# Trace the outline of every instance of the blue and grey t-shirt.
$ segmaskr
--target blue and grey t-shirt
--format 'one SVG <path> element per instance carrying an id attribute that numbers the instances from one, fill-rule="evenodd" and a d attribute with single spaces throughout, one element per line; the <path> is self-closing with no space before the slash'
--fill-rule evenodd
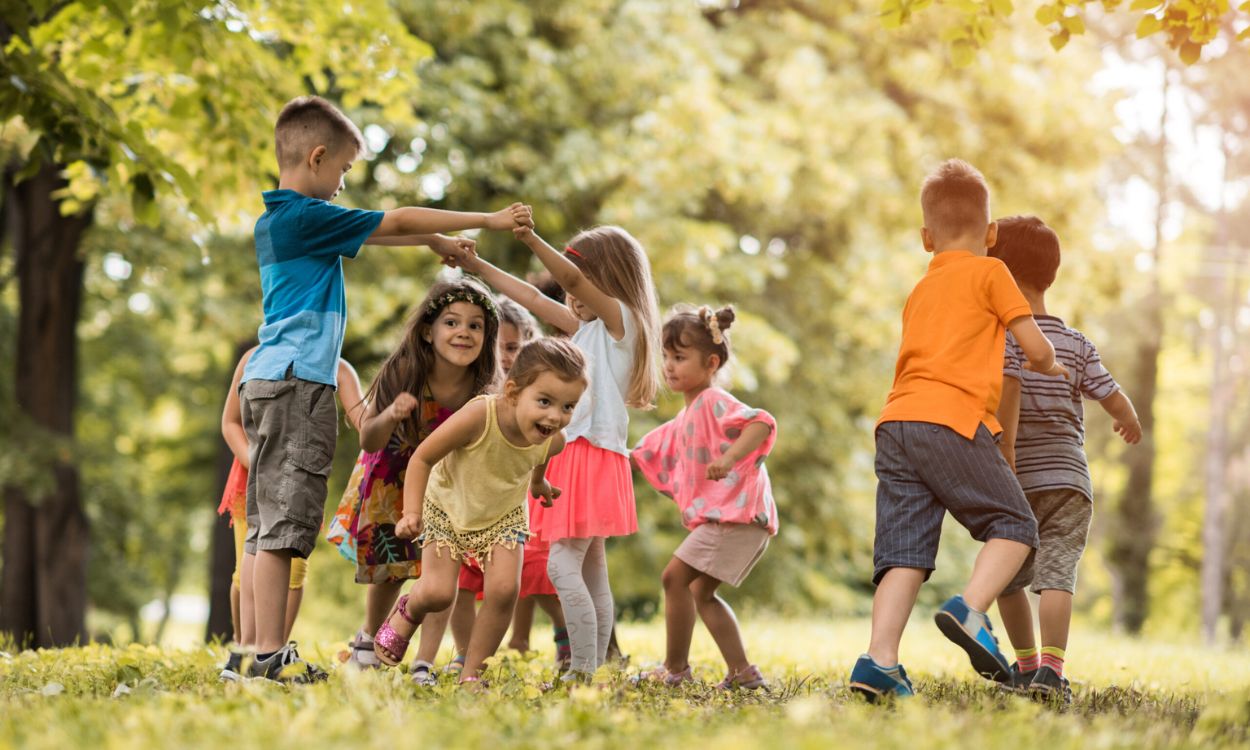
<path id="1" fill-rule="evenodd" d="M 272 190 L 263 193 L 266 210 L 255 225 L 255 245 L 262 285 L 264 321 L 258 332 L 260 345 L 244 368 L 242 380 L 283 380 L 289 367 L 299 379 L 336 386 L 337 365 L 346 328 L 346 308 L 341 258 L 354 258 L 365 240 L 376 230 L 385 212 L 349 209 L 290 190 Z"/>
<path id="2" fill-rule="evenodd" d="M 1120 388 L 1102 364 L 1095 346 L 1078 331 L 1068 327 L 1057 317 L 1037 315 L 1035 319 L 1039 327 L 1054 346 L 1057 358 L 1069 371 L 1070 379 L 1046 376 L 1024 369 L 1025 355 L 1009 332 L 1006 339 L 1004 375 L 1021 381 L 1020 414 L 1016 440 L 1016 470 L 1021 487 L 1027 492 L 1068 488 L 1082 491 L 1092 502 L 1093 494 L 1086 456 L 1084 450 L 1084 414 L 1082 397 L 1100 401 L 1114 394 Z"/>

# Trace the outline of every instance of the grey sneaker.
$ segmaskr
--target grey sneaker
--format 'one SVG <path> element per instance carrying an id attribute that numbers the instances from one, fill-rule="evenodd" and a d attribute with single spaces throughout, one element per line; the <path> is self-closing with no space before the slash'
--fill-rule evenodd
<path id="1" fill-rule="evenodd" d="M 243 681 L 243 663 L 245 654 L 240 651 L 235 651 L 231 650 L 227 661 L 223 666 L 219 674 L 220 681 L 237 682 Z"/>
<path id="2" fill-rule="evenodd" d="M 373 639 L 360 630 L 349 644 L 349 654 L 346 662 L 349 666 L 359 669 L 378 669 L 382 665 L 375 652 Z"/>
<path id="3" fill-rule="evenodd" d="M 1010 667 L 1008 678 L 1005 682 L 999 684 L 999 688 L 1005 691 L 1023 695 L 1028 694 L 1030 685 L 1038 671 L 1037 669 L 1025 671 L 1020 670 L 1018 663 L 1013 662 Z"/>
<path id="4" fill-rule="evenodd" d="M 427 662 L 422 661 L 414 662 L 410 677 L 413 683 L 418 686 L 425 687 L 431 687 L 438 685 L 438 676 L 432 672 L 433 665 Z"/>
<path id="5" fill-rule="evenodd" d="M 285 684 L 310 684 L 328 679 L 328 672 L 299 658 L 295 642 L 291 642 L 265 660 L 254 659 L 247 670 L 247 678 L 252 679 L 264 679 Z"/>
<path id="6" fill-rule="evenodd" d="M 1071 705 L 1073 698 L 1069 680 L 1057 673 L 1050 666 L 1041 666 L 1028 686 L 1028 692 L 1033 699 L 1043 702 L 1053 703 L 1066 707 Z"/>

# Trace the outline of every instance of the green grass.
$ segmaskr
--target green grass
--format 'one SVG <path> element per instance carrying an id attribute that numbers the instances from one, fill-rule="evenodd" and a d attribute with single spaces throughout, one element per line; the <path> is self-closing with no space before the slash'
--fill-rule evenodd
<path id="1" fill-rule="evenodd" d="M 751 653 L 774 682 L 772 694 L 720 694 L 710 686 L 721 677 L 721 665 L 706 634 L 699 632 L 695 646 L 696 674 L 705 684 L 679 690 L 631 686 L 625 673 L 603 671 L 599 686 L 551 690 L 550 647 L 529 659 L 509 652 L 492 667 L 491 686 L 483 695 L 462 692 L 450 684 L 431 689 L 414 688 L 399 670 L 357 674 L 338 669 L 327 684 L 289 689 L 269 684 L 222 685 L 216 679 L 222 648 L 170 649 L 139 645 L 0 654 L 0 747 L 51 748 L 230 746 L 234 748 L 327 747 L 509 747 L 752 748 L 878 748 L 1005 747 L 1084 748 L 1243 747 L 1250 742 L 1250 655 L 1077 631 L 1069 662 L 1077 700 L 1066 713 L 1001 693 L 972 676 L 962 653 L 943 640 L 930 623 L 918 616 L 904 641 L 904 658 L 921 697 L 889 707 L 867 706 L 845 689 L 845 675 L 867 639 L 863 621 L 747 622 L 745 628 Z M 664 632 L 659 623 L 622 625 L 621 639 L 635 666 L 660 659 Z M 342 644 L 327 640 L 303 647 L 304 654 L 328 666 Z"/>

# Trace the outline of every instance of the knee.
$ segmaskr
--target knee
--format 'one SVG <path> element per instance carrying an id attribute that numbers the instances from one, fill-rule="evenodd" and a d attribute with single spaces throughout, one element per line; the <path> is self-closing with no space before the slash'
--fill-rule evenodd
<path id="1" fill-rule="evenodd" d="M 690 586 L 690 590 L 697 604 L 704 604 L 713 601 L 716 597 L 716 592 L 719 582 L 711 581 L 705 577 L 700 577 L 691 582 Z"/>
<path id="2" fill-rule="evenodd" d="M 671 566 L 665 568 L 662 574 L 661 580 L 663 588 L 667 591 L 677 591 L 685 587 L 687 583 L 678 571 L 674 570 Z"/>
<path id="3" fill-rule="evenodd" d="M 484 604 L 489 603 L 494 605 L 511 609 L 515 604 L 518 598 L 519 592 L 519 583 L 510 580 L 508 581 L 496 583 L 486 590 L 484 597 Z"/>
<path id="4" fill-rule="evenodd" d="M 441 612 L 449 608 L 454 602 L 456 598 L 455 585 L 438 585 L 432 583 L 423 590 L 423 600 L 429 613 Z"/>

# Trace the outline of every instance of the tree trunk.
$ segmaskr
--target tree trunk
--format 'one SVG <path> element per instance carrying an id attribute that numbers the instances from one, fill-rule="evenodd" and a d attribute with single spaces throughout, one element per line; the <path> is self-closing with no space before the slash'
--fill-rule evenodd
<path id="1" fill-rule="evenodd" d="M 79 256 L 80 242 L 92 219 L 91 209 L 77 216 L 63 217 L 53 193 L 65 187 L 58 164 L 45 164 L 33 177 L 17 185 L 5 179 L 7 221 L 15 251 L 20 304 L 16 353 L 16 399 L 30 440 L 47 445 L 51 492 L 37 496 L 24 486 L 5 487 L 5 527 L 3 579 L 0 583 L 0 630 L 9 634 L 22 646 L 48 647 L 68 645 L 85 638 L 86 566 L 89 532 L 80 497 L 79 479 L 72 446 L 77 389 L 76 330 L 81 308 L 84 263 Z"/>
<path id="2" fill-rule="evenodd" d="M 210 584 L 210 609 L 205 635 L 206 641 L 227 641 L 234 637 L 230 592 L 235 563 L 234 539 L 228 514 L 214 519 L 211 537 L 211 555 L 209 576 Z M 214 500 L 214 509 L 224 489 L 233 461 L 233 454 L 223 439 L 219 445 L 217 460 L 218 474 L 217 487 L 221 488 Z M 237 345 L 233 362 L 229 371 L 232 378 L 234 365 L 253 344 L 254 340 L 245 340 Z"/>

